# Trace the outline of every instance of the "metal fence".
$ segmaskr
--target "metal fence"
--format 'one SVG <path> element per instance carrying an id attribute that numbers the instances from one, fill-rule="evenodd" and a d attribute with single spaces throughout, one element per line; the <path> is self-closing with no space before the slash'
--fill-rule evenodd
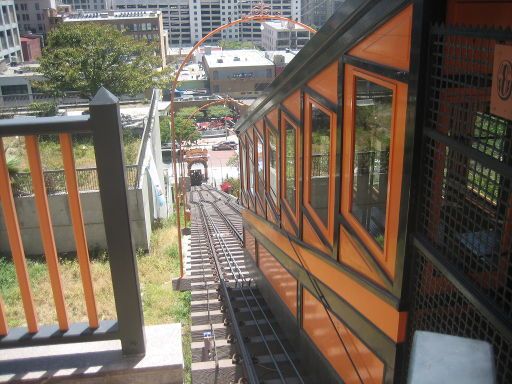
<path id="1" fill-rule="evenodd" d="M 67 193 L 65 174 L 65 170 L 50 170 L 43 173 L 46 190 L 48 194 Z M 99 191 L 99 186 L 97 168 L 83 168 L 81 169 L 76 169 L 79 192 L 94 191 Z M 11 185 L 14 196 L 18 197 L 25 196 L 29 196 L 33 194 L 32 179 L 30 172 L 22 172 L 20 173 L 15 173 L 11 175 Z M 137 175 L 138 165 L 128 165 L 126 169 L 127 184 L 129 190 L 137 188 Z"/>
<path id="2" fill-rule="evenodd" d="M 485 340 L 493 345 L 498 383 L 512 383 L 512 122 L 490 113 L 491 90 L 495 45 L 512 43 L 512 30 L 459 29 L 433 25 L 430 36 L 430 68 L 421 164 L 420 194 L 413 254 L 415 265 L 412 281 L 410 335 L 417 329 Z"/>

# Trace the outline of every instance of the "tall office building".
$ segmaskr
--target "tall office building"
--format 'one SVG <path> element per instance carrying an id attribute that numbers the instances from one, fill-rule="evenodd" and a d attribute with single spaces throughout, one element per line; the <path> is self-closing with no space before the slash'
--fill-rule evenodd
<path id="1" fill-rule="evenodd" d="M 23 61 L 22 56 L 22 52 L 18 27 L 13 0 L 3 1 L 0 2 L 1 7 L 0 24 L 0 54 L 2 59 L 9 63 L 15 62 L 19 63 Z"/>
<path id="2" fill-rule="evenodd" d="M 112 5 L 112 0 L 61 0 L 63 4 L 67 4 L 72 6 L 73 11 L 80 10 L 90 11 L 99 10 L 106 10 L 111 9 Z"/>
<path id="3" fill-rule="evenodd" d="M 305 24 L 319 28 L 331 17 L 336 10 L 343 6 L 344 0 L 302 0 L 302 6 L 301 10 L 302 20 Z"/>
<path id="4" fill-rule="evenodd" d="M 129 10 L 142 9 L 157 9 L 162 12 L 164 27 L 169 33 L 169 42 L 172 47 L 181 47 L 193 45 L 209 32 L 242 16 L 250 13 L 251 9 L 259 3 L 255 1 L 239 0 L 175 0 L 171 2 L 167 0 L 112 0 L 112 4 L 115 9 L 125 9 Z M 261 31 L 259 23 L 244 23 L 224 30 L 207 41 L 211 43 L 222 39 L 226 40 L 253 41 L 259 44 L 261 40 Z M 270 0 L 267 5 L 272 12 L 300 21 L 301 0 Z"/>
<path id="5" fill-rule="evenodd" d="M 47 10 L 56 8 L 56 0 L 14 0 L 16 13 L 20 31 L 22 33 L 46 34 L 49 29 L 49 25 L 47 17 Z"/>

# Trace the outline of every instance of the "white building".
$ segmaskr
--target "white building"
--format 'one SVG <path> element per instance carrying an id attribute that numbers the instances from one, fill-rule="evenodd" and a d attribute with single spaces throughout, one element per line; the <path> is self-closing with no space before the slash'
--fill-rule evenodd
<path id="1" fill-rule="evenodd" d="M 202 60 L 204 68 L 208 75 L 211 93 L 218 93 L 227 95 L 237 98 L 257 97 L 265 90 L 275 77 L 275 66 L 273 62 L 264 56 L 264 52 L 256 50 L 227 50 L 225 51 L 213 51 L 210 53 L 205 53 Z"/>
<path id="2" fill-rule="evenodd" d="M 16 13 L 20 31 L 22 33 L 46 34 L 49 29 L 48 19 L 46 14 L 48 9 L 56 9 L 56 0 L 14 0 Z"/>
<path id="3" fill-rule="evenodd" d="M 171 4 L 170 0 L 112 0 L 113 8 L 122 10 L 127 9 L 159 9 L 163 15 L 164 29 L 169 31 L 170 46 L 175 47 L 192 46 L 212 30 L 237 19 L 244 15 L 249 14 L 251 10 L 258 2 L 242 0 L 173 0 Z M 260 23 L 244 23 L 224 30 L 207 41 L 210 43 L 222 40 L 253 41 L 259 45 L 261 38 Z M 301 0 L 267 0 L 269 9 L 273 12 L 300 21 L 300 9 Z"/>
<path id="4" fill-rule="evenodd" d="M 4 60 L 9 63 L 13 62 L 22 63 L 22 52 L 18 27 L 13 0 L 0 2 L 2 12 L 0 16 L 0 60 Z"/>
<path id="5" fill-rule="evenodd" d="M 302 27 L 289 22 L 281 21 L 271 21 L 262 23 L 261 40 L 261 44 L 264 49 L 268 51 L 272 51 L 290 49 L 301 49 L 309 40 L 311 36 L 309 31 Z"/>

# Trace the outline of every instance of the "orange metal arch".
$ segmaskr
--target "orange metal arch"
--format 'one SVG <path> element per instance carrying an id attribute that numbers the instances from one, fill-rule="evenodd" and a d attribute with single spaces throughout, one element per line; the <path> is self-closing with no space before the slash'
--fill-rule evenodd
<path id="1" fill-rule="evenodd" d="M 271 20 L 277 20 L 286 21 L 302 27 L 312 33 L 316 33 L 315 29 L 307 25 L 284 16 L 276 15 L 263 15 L 249 15 L 223 25 L 210 32 L 198 41 L 187 55 L 176 72 L 174 80 L 171 87 L 170 100 L 170 125 L 173 154 L 173 166 L 175 194 L 175 200 L 176 210 L 178 213 L 176 216 L 176 220 L 178 235 L 178 248 L 180 264 L 180 277 L 183 277 L 183 266 L 182 255 L 181 232 L 180 207 L 180 200 L 178 190 L 177 157 L 176 159 L 176 139 L 174 114 L 174 105 L 175 93 L 179 77 L 184 67 L 189 61 L 196 50 L 208 39 L 212 36 L 225 29 L 238 24 L 249 22 L 257 22 Z"/>

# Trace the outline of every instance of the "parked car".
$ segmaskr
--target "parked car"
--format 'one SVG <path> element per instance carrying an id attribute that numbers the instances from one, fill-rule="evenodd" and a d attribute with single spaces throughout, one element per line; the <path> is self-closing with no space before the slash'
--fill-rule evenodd
<path id="1" fill-rule="evenodd" d="M 224 143 L 231 144 L 234 148 L 232 149 L 236 149 L 236 148 L 238 145 L 239 144 L 235 141 L 224 141 Z"/>
<path id="2" fill-rule="evenodd" d="M 236 144 L 233 144 L 233 142 L 229 142 L 223 141 L 225 142 L 222 142 L 212 145 L 212 149 L 213 151 L 222 150 L 232 150 L 236 149 Z"/>

